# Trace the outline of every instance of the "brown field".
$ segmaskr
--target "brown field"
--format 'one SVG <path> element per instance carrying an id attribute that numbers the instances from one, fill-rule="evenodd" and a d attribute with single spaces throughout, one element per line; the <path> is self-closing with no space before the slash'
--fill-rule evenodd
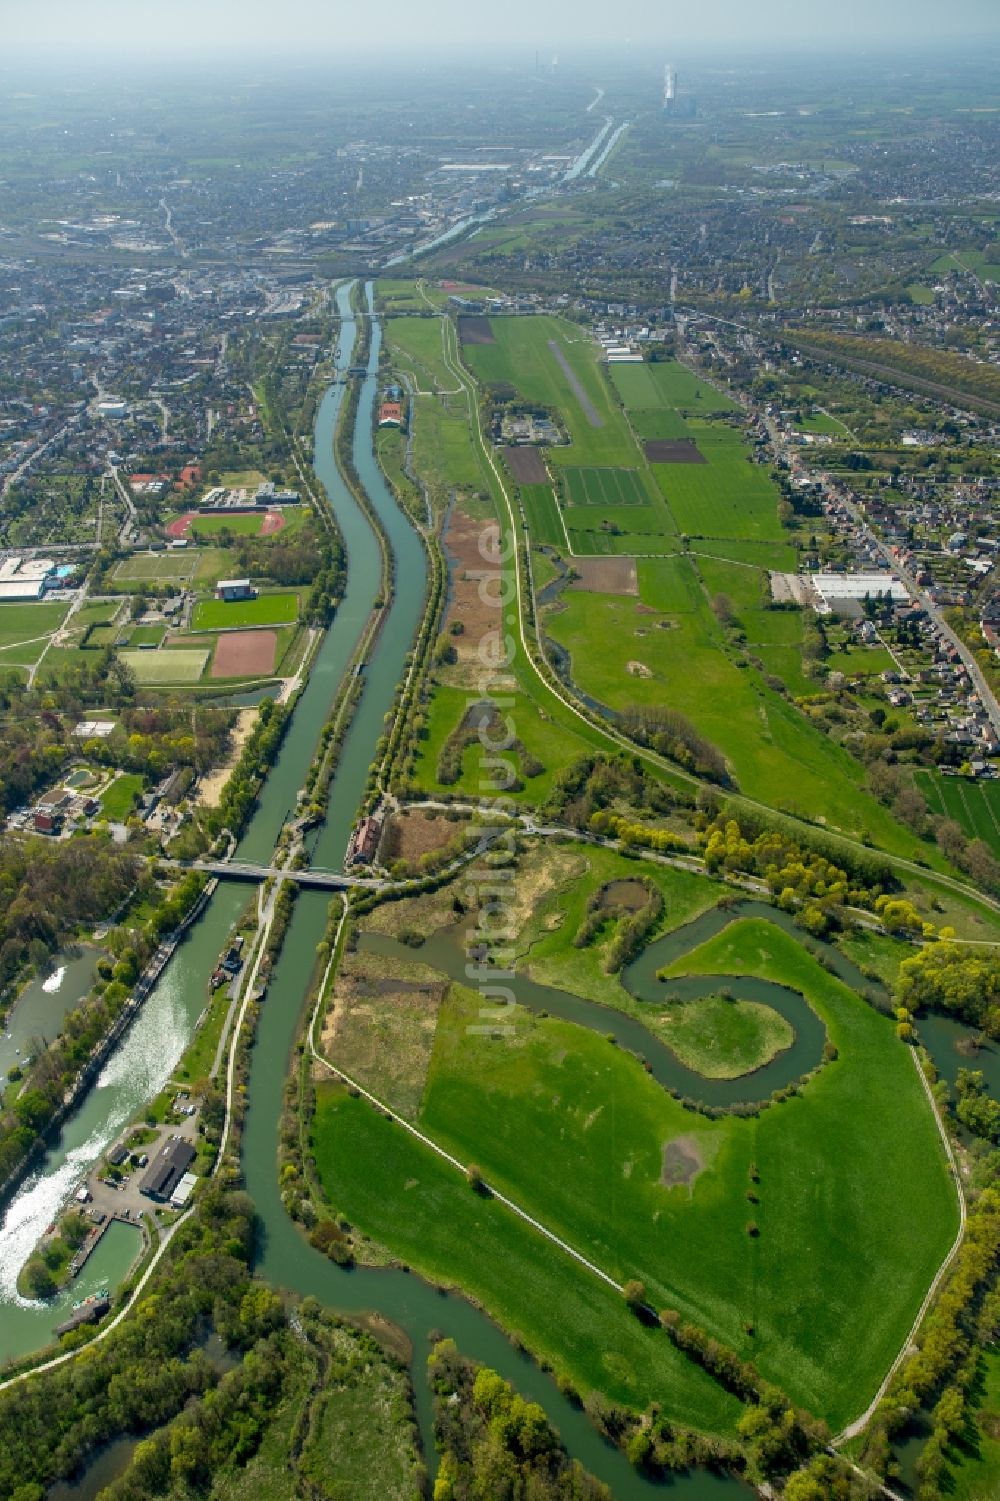
<path id="1" fill-rule="evenodd" d="M 707 461 L 693 440 L 687 439 L 670 440 L 666 439 L 652 439 L 644 442 L 644 449 L 647 460 L 652 463 L 677 464 L 705 464 Z"/>
<path id="2" fill-rule="evenodd" d="M 544 462 L 537 448 L 531 447 L 515 447 L 507 446 L 501 451 L 516 481 L 525 484 L 545 484 L 550 481 Z"/>
<path id="3" fill-rule="evenodd" d="M 581 591 L 598 593 L 638 595 L 637 568 L 633 557 L 592 557 L 577 557 L 572 560 L 572 566 L 578 577 L 571 582 L 570 588 Z"/>
<path id="4" fill-rule="evenodd" d="M 322 1052 L 349 1075 L 384 1098 L 409 1120 L 417 1118 L 432 1050 L 438 1011 L 449 985 L 440 976 L 417 961 L 410 963 L 361 952 L 345 956 L 337 975 L 334 996 L 322 1032 Z"/>
<path id="5" fill-rule="evenodd" d="M 485 601 L 480 594 L 480 576 L 495 567 L 495 554 L 490 550 L 500 533 L 496 523 L 475 520 L 455 508 L 444 538 L 450 573 L 451 595 L 448 613 L 444 625 L 445 632 L 453 621 L 462 622 L 462 634 L 451 637 L 458 659 L 458 665 L 445 671 L 446 678 L 461 685 L 478 682 L 482 674 L 482 664 L 479 653 L 481 641 L 488 632 L 497 631 L 503 616 L 498 608 L 495 595 L 488 592 Z"/>
<path id="6" fill-rule="evenodd" d="M 392 816 L 383 852 L 387 858 L 400 858 L 415 862 L 424 854 L 436 851 L 447 846 L 460 830 L 462 824 L 449 820 L 441 815 L 409 807 Z"/>
<path id="7" fill-rule="evenodd" d="M 277 640 L 276 632 L 269 630 L 228 631 L 218 637 L 210 674 L 211 678 L 246 677 L 270 674 L 274 671 Z"/>
<path id="8" fill-rule="evenodd" d="M 459 337 L 462 344 L 474 346 L 494 345 L 496 341 L 488 318 L 481 316 L 461 316 L 458 320 L 458 327 Z"/>
<path id="9" fill-rule="evenodd" d="M 285 517 L 281 512 L 269 511 L 264 515 L 260 536 L 271 536 L 282 530 L 285 525 Z"/>

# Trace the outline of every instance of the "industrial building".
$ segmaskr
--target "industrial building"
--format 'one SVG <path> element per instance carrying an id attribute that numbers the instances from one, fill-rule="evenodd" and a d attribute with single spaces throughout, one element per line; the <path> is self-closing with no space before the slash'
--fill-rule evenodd
<path id="1" fill-rule="evenodd" d="M 139 1191 L 145 1196 L 158 1201 L 168 1201 L 180 1184 L 196 1154 L 190 1143 L 180 1138 L 174 1138 L 166 1144 L 153 1160 L 139 1186 Z"/>
<path id="2" fill-rule="evenodd" d="M 910 597 L 907 589 L 895 576 L 887 572 L 867 571 L 851 573 L 817 573 L 810 576 L 808 581 L 819 601 L 819 613 L 858 614 L 865 598 L 875 600 L 879 598 L 897 603 L 907 603 Z"/>

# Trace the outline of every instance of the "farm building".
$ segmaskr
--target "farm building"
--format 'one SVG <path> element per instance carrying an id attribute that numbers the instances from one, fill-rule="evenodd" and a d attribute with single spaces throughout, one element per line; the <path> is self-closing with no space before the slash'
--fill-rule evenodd
<path id="1" fill-rule="evenodd" d="M 378 422 L 378 426 L 400 426 L 402 421 L 402 409 L 399 402 L 386 400 L 380 406 Z"/>
<path id="2" fill-rule="evenodd" d="M 215 596 L 218 600 L 229 602 L 248 600 L 256 598 L 256 591 L 247 577 L 243 579 L 220 580 L 216 587 Z"/>

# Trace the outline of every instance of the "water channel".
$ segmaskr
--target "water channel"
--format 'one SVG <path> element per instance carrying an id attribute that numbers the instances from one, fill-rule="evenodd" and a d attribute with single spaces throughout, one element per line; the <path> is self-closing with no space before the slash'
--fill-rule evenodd
<path id="1" fill-rule="evenodd" d="M 654 943 L 623 973 L 622 982 L 630 997 L 642 1003 L 661 1006 L 669 1000 L 691 1001 L 726 990 L 737 999 L 763 1004 L 780 1013 L 791 1025 L 795 1034 L 791 1045 L 758 1070 L 732 1079 L 710 1079 L 684 1064 L 674 1051 L 648 1028 L 641 1018 L 516 974 L 503 980 L 518 1002 L 533 1011 L 546 1012 L 609 1037 L 646 1060 L 652 1076 L 671 1091 L 704 1104 L 729 1105 L 739 1102 L 758 1103 L 819 1065 L 826 1036 L 822 1022 L 802 995 L 788 987 L 750 975 L 684 975 L 662 982 L 656 979 L 657 969 L 683 956 L 712 937 L 736 917 L 765 914 L 773 921 L 773 909 L 749 902 L 736 909 L 714 909 Z M 458 925 L 434 932 L 416 951 L 395 938 L 373 933 L 360 935 L 360 949 L 405 960 L 417 958 L 454 980 L 466 981 L 467 952 L 463 941 L 464 929 Z"/>
<path id="2" fill-rule="evenodd" d="M 288 1061 L 327 916 L 328 898 L 318 892 L 301 894 L 262 1009 L 252 1060 L 243 1147 L 244 1174 L 261 1222 L 255 1269 L 275 1284 L 346 1313 L 375 1310 L 407 1331 L 414 1347 L 414 1387 L 427 1456 L 431 1464 L 430 1397 L 424 1373 L 431 1329 L 453 1336 L 464 1353 L 491 1365 L 544 1407 L 572 1454 L 608 1484 L 617 1498 L 640 1498 L 656 1487 L 634 1471 L 528 1358 L 518 1353 L 496 1325 L 459 1296 L 445 1296 L 410 1273 L 372 1269 L 342 1270 L 308 1245 L 281 1205 L 277 1174 L 277 1136 Z M 179 949 L 127 1036 L 41 1166 L 11 1203 L 0 1240 L 0 1359 L 28 1352 L 48 1342 L 60 1307 L 25 1303 L 17 1297 L 14 1280 L 35 1239 L 73 1186 L 126 1122 L 168 1079 L 206 1001 L 206 979 L 232 923 L 247 899 L 246 887 L 222 885 Z M 422 604 L 426 562 L 419 539 L 384 484 L 372 454 L 372 408 L 376 394 L 380 330 L 373 320 L 371 352 L 353 439 L 355 464 L 395 551 L 398 588 L 366 669 L 364 692 L 348 732 L 331 789 L 329 818 L 314 842 L 315 863 L 339 867 L 365 782 L 371 757 L 404 665 Z M 315 463 L 346 540 L 349 566 L 345 593 L 239 852 L 244 858 L 265 859 L 303 781 L 320 732 L 380 586 L 380 554 L 364 514 L 341 480 L 333 459 L 333 435 L 345 388 L 338 384 L 329 389 L 316 416 Z M 721 1501 L 750 1493 L 740 1482 L 701 1471 L 679 1477 L 665 1489 L 682 1501 Z M 341 369 L 350 364 L 357 327 L 349 312 L 349 288 L 339 289 Z M 125 1268 L 105 1270 L 103 1282 L 117 1282 Z M 71 1294 L 74 1301 L 89 1289 L 79 1279 Z"/>

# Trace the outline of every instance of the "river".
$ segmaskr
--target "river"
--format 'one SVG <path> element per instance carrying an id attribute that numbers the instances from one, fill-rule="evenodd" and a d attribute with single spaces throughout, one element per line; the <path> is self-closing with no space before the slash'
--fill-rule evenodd
<path id="1" fill-rule="evenodd" d="M 572 1454 L 626 1500 L 647 1496 L 654 1484 L 636 1473 L 528 1357 L 518 1353 L 500 1329 L 460 1296 L 445 1296 L 410 1273 L 369 1269 L 341 1270 L 309 1245 L 282 1208 L 277 1177 L 278 1128 L 290 1054 L 326 919 L 328 899 L 320 893 L 301 894 L 262 1009 L 252 1058 L 243 1146 L 244 1176 L 260 1217 L 256 1270 L 277 1285 L 347 1313 L 374 1309 L 404 1329 L 414 1345 L 414 1386 L 421 1429 L 430 1464 L 430 1394 L 424 1371 L 431 1329 L 454 1336 L 463 1352 L 498 1369 L 527 1396 L 541 1402 Z M 0 1272 L 0 1358 L 26 1353 L 48 1342 L 59 1310 L 18 1300 L 13 1281 L 38 1232 L 125 1122 L 170 1076 L 206 1000 L 206 981 L 233 921 L 248 898 L 247 888 L 223 883 L 171 962 L 125 1039 L 35 1175 L 14 1199 L 4 1226 Z M 371 349 L 353 437 L 354 463 L 396 555 L 397 589 L 366 668 L 363 693 L 347 735 L 330 791 L 328 818 L 313 843 L 315 863 L 339 868 L 375 750 L 421 613 L 427 564 L 418 535 L 387 489 L 372 454 L 372 425 L 381 331 L 373 319 Z M 333 437 L 345 387 L 339 383 L 328 390 L 316 414 L 315 469 L 337 515 L 348 553 L 347 587 L 239 851 L 254 860 L 267 858 L 305 777 L 320 733 L 381 584 L 380 552 L 366 517 L 341 479 L 333 458 Z M 703 1472 L 677 1477 L 668 1490 L 681 1501 L 721 1501 L 750 1493 L 736 1480 Z M 346 286 L 337 292 L 342 321 L 340 370 L 350 364 L 357 331 Z"/>

